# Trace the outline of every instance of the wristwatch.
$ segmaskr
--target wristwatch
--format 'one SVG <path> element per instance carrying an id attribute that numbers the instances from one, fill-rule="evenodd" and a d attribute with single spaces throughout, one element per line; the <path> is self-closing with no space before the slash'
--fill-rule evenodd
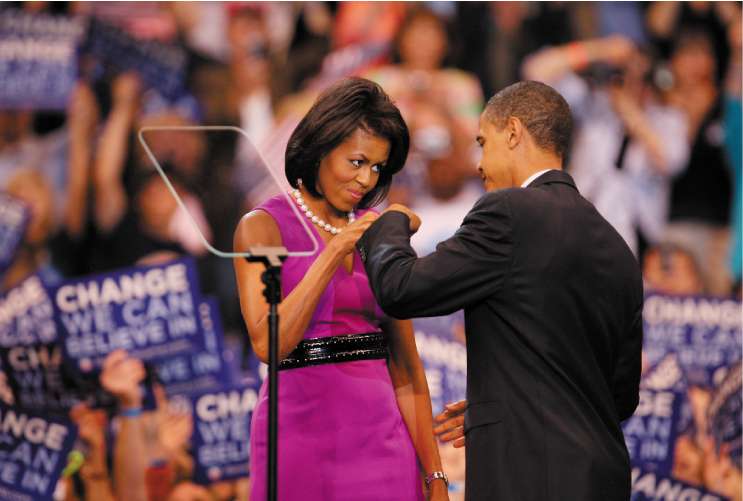
<path id="1" fill-rule="evenodd" d="M 447 475 L 442 471 L 435 471 L 425 477 L 425 481 L 426 487 L 429 487 L 432 481 L 438 479 L 442 479 L 448 488 L 449 484 Z"/>

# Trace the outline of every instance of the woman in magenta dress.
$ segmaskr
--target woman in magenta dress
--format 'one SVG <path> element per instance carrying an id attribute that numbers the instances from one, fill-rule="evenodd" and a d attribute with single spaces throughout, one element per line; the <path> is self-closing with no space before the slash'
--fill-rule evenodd
<path id="1" fill-rule="evenodd" d="M 293 189 L 290 198 L 314 232 L 320 246 L 314 256 L 286 259 L 281 277 L 283 299 L 280 307 L 279 360 L 279 403 L 278 498 L 282 501 L 415 501 L 424 499 L 424 483 L 429 499 L 448 500 L 436 442 L 433 437 L 431 404 L 423 369 L 417 353 L 410 321 L 388 320 L 375 301 L 355 243 L 378 215 L 367 209 L 384 199 L 393 175 L 402 168 L 408 152 L 409 138 L 406 124 L 381 87 L 367 80 L 354 78 L 341 81 L 321 95 L 293 133 L 286 151 L 286 176 Z M 253 245 L 282 245 L 291 251 L 312 248 L 307 234 L 284 196 L 276 196 L 242 218 L 235 235 L 235 250 L 242 251 Z M 263 362 L 268 359 L 267 306 L 262 295 L 261 266 L 238 259 L 235 263 L 242 311 L 254 351 Z M 268 403 L 265 383 L 260 392 L 251 426 L 251 459 L 252 501 L 266 500 L 267 434 Z"/>

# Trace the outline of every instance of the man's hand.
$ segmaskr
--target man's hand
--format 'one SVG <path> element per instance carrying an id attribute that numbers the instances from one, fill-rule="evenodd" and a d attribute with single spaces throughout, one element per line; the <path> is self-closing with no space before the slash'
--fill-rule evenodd
<path id="1" fill-rule="evenodd" d="M 435 417 L 435 422 L 439 424 L 434 427 L 434 434 L 438 436 L 441 441 L 446 442 L 453 442 L 454 448 L 460 448 L 465 446 L 464 428 L 464 415 L 467 405 L 467 401 L 463 400 L 455 403 L 445 405 L 444 411 Z"/>
<path id="2" fill-rule="evenodd" d="M 410 231 L 413 233 L 417 232 L 421 224 L 421 220 L 412 210 L 405 206 L 400 204 L 391 204 L 388 208 L 384 210 L 382 214 L 392 211 L 397 211 L 407 215 L 410 220 Z"/>

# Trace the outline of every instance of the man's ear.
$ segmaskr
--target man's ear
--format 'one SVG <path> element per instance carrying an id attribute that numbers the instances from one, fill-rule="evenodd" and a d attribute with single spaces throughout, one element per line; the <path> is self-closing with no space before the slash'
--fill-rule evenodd
<path id="1" fill-rule="evenodd" d="M 507 143 L 510 149 L 516 148 L 520 143 L 522 141 L 524 130 L 522 122 L 516 117 L 511 116 L 507 120 L 506 125 L 507 139 Z"/>

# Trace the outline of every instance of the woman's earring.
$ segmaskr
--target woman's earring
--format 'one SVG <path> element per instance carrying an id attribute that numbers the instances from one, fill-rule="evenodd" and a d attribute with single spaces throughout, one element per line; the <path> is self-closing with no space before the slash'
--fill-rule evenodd
<path id="1" fill-rule="evenodd" d="M 301 187 L 303 184 L 303 182 L 301 178 L 298 178 L 297 181 L 298 186 Z"/>

